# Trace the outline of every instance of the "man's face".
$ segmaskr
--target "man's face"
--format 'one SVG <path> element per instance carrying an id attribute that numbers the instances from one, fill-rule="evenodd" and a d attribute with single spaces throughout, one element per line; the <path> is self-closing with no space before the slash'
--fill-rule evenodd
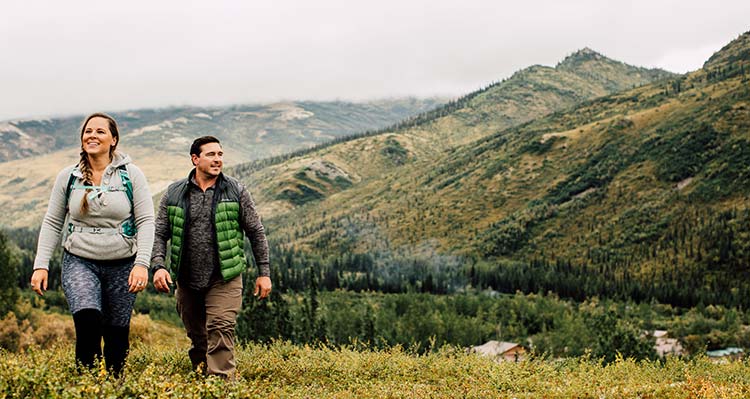
<path id="1" fill-rule="evenodd" d="M 201 151 L 199 156 L 191 155 L 192 161 L 198 173 L 202 173 L 208 177 L 217 177 L 221 172 L 223 164 L 223 152 L 219 143 L 208 143 L 201 146 Z"/>

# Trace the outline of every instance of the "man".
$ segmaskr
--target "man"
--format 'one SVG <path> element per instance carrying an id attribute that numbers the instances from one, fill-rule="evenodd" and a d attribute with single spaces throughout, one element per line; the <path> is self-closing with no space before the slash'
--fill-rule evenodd
<path id="1" fill-rule="evenodd" d="M 165 267 L 167 252 L 167 241 L 171 241 L 169 252 L 172 272 L 176 274 L 177 286 L 176 290 L 177 308 L 192 344 L 188 353 L 194 369 L 200 366 L 208 374 L 233 379 L 236 367 L 234 356 L 234 344 L 236 317 L 241 307 L 242 293 L 242 273 L 248 265 L 243 250 L 244 233 L 248 236 L 259 272 L 254 291 L 261 298 L 268 297 L 272 287 L 269 269 L 268 246 L 262 223 L 250 195 L 244 186 L 235 179 L 222 174 L 223 152 L 219 140 L 211 136 L 203 136 L 193 142 L 190 152 L 194 168 L 186 178 L 171 184 L 160 202 L 156 223 L 155 239 L 151 261 L 154 268 L 153 282 L 157 291 L 168 292 L 172 281 L 170 273 Z"/>

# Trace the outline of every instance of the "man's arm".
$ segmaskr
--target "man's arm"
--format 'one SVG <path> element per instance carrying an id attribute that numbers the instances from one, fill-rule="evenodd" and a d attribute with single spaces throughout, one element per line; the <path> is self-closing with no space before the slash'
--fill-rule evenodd
<path id="1" fill-rule="evenodd" d="M 167 194 L 165 193 L 160 201 L 155 224 L 154 241 L 151 257 L 151 266 L 154 271 L 153 280 L 154 286 L 158 291 L 165 292 L 170 292 L 169 286 L 172 282 L 170 274 L 165 265 L 165 261 L 167 248 L 167 242 L 171 237 L 167 209 Z"/>
<path id="2" fill-rule="evenodd" d="M 260 277 L 270 277 L 269 254 L 268 244 L 260 217 L 255 208 L 255 204 L 247 189 L 243 185 L 240 200 L 240 223 L 251 244 L 253 254 L 258 270 Z"/>

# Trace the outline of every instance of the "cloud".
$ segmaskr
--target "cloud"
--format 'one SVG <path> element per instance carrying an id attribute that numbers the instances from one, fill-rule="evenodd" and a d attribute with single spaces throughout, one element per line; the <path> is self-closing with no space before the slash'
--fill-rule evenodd
<path id="1" fill-rule="evenodd" d="M 553 65 L 566 55 L 586 45 L 613 58 L 635 65 L 656 66 L 680 72 L 699 68 L 707 56 L 749 28 L 745 17 L 750 14 L 750 1 L 725 1 L 718 5 L 694 1 L 635 1 L 614 3 L 594 1 L 532 1 L 513 3 L 498 1 L 400 1 L 357 2 L 336 0 L 255 2 L 237 1 L 134 1 L 118 3 L 95 1 L 10 1 L 0 4 L 0 88 L 0 119 L 172 105 L 216 105 L 289 99 L 361 99 L 398 96 L 461 95 L 533 64 Z"/>

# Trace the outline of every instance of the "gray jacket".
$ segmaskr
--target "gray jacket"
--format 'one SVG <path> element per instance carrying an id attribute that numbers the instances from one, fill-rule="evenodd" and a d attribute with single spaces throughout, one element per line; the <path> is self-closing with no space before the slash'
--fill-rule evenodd
<path id="1" fill-rule="evenodd" d="M 132 163 L 130 157 L 119 152 L 115 152 L 113 159 L 103 173 L 101 193 L 89 201 L 89 208 L 87 214 L 82 214 L 80 210 L 81 201 L 86 192 L 82 189 L 72 189 L 69 198 L 66 202 L 67 184 L 71 173 L 76 173 L 75 185 L 82 185 L 82 176 L 78 170 L 74 172 L 75 164 L 65 168 L 58 174 L 52 190 L 47 211 L 41 227 L 34 265 L 34 269 L 48 269 L 50 256 L 63 235 L 63 247 L 72 254 L 89 259 L 102 260 L 121 259 L 136 255 L 135 264 L 149 267 L 154 235 L 154 213 L 153 204 L 147 181 L 142 171 Z M 74 231 L 68 234 L 69 224 L 86 228 L 95 227 L 106 229 L 117 229 L 130 217 L 131 205 L 125 191 L 115 191 L 124 186 L 117 168 L 125 164 L 133 187 L 133 210 L 137 232 L 136 237 L 128 237 L 121 234 L 96 234 L 85 231 Z"/>

